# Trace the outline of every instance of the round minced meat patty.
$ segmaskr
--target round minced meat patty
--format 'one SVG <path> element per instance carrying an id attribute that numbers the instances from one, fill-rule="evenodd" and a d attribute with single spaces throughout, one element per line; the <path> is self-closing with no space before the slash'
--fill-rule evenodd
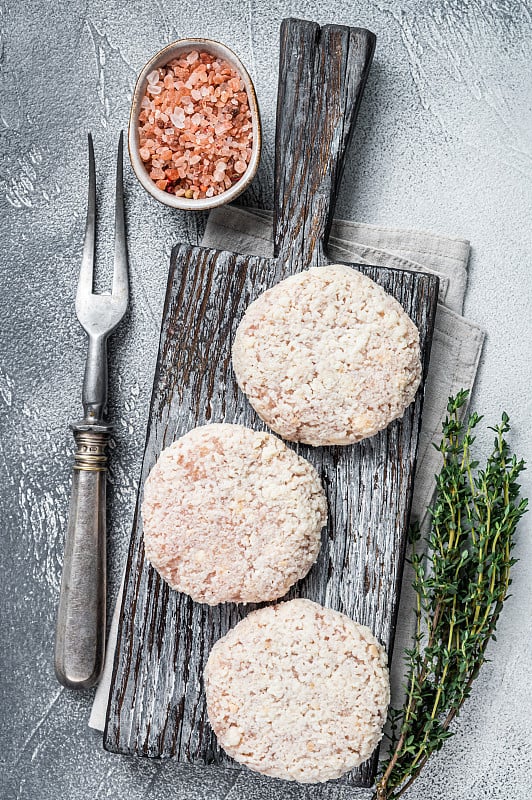
<path id="1" fill-rule="evenodd" d="M 271 776 L 303 783 L 316 783 L 339 777 L 367 760 L 381 739 L 389 701 L 389 682 L 386 653 L 368 628 L 358 624 L 344 615 L 303 598 L 253 611 L 214 645 L 207 661 L 204 676 L 209 720 L 220 745 L 231 757 L 255 771 Z"/>
<path id="2" fill-rule="evenodd" d="M 162 452 L 145 483 L 142 507 L 145 552 L 148 560 L 171 587 L 191 596 L 195 601 L 212 605 L 224 602 L 246 603 L 273 600 L 282 597 L 295 582 L 304 577 L 317 558 L 321 540 L 320 534 L 327 517 L 327 501 L 315 468 L 273 435 L 230 424 L 212 424 L 193 429 Z"/>
<path id="3" fill-rule="evenodd" d="M 287 278 L 258 297 L 248 308 L 237 329 L 232 351 L 233 368 L 239 385 L 260 417 L 271 428 L 285 439 L 313 445 L 346 445 L 374 435 L 402 415 L 415 396 L 421 377 L 421 367 L 418 329 L 398 302 L 373 281 L 353 268 L 342 264 L 312 268 Z"/>

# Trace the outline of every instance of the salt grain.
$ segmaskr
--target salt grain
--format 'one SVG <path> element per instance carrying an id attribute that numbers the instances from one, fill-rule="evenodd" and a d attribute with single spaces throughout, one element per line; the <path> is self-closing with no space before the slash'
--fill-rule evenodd
<path id="1" fill-rule="evenodd" d="M 148 74 L 148 85 L 139 116 L 139 151 L 149 175 L 159 188 L 177 196 L 198 199 L 221 194 L 239 180 L 246 171 L 251 157 L 253 138 L 251 111 L 244 83 L 236 71 L 225 61 L 207 52 L 193 51 Z"/>

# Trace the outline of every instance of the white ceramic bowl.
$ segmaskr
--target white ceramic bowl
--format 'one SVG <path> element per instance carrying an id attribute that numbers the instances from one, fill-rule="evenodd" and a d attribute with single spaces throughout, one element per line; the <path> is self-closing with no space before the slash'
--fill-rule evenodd
<path id="1" fill-rule="evenodd" d="M 213 40 L 201 38 L 188 38 L 179 40 L 165 47 L 146 63 L 139 75 L 134 90 L 129 122 L 128 145 L 132 166 L 138 179 L 145 189 L 155 198 L 166 205 L 183 210 L 205 210 L 231 202 L 247 188 L 255 176 L 259 163 L 261 147 L 261 126 L 259 110 L 253 83 L 247 71 L 237 56 L 226 46 Z M 147 85 L 147 77 L 153 70 L 165 65 L 183 53 L 193 50 L 204 50 L 224 59 L 239 73 L 245 85 L 252 117 L 253 132 L 252 153 L 246 171 L 236 183 L 224 192 L 216 196 L 196 200 L 176 196 L 158 188 L 150 177 L 139 154 L 138 118 L 141 110 L 141 104 Z"/>

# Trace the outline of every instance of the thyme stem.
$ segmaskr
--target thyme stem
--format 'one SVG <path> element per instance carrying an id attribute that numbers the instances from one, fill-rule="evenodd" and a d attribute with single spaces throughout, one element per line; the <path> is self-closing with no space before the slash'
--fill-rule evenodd
<path id="1" fill-rule="evenodd" d="M 382 768 L 375 795 L 376 800 L 396 800 L 411 786 L 431 756 L 451 736 L 450 725 L 459 713 L 486 658 L 486 647 L 494 637 L 497 623 L 511 583 L 512 552 L 517 524 L 527 509 L 527 500 L 520 497 L 519 475 L 525 468 L 524 462 L 511 455 L 505 437 L 510 428 L 508 416 L 503 413 L 501 423 L 493 429 L 496 435 L 493 450 L 482 470 L 472 458 L 473 433 L 482 418 L 473 412 L 464 423 L 460 417 L 469 393 L 462 391 L 449 400 L 439 449 L 444 460 L 437 479 L 435 500 L 430 512 L 430 530 L 427 537 L 427 560 L 418 552 L 420 537 L 418 529 L 411 531 L 412 555 L 416 601 L 416 631 L 412 648 L 406 651 L 408 667 L 406 700 L 401 710 L 391 710 L 395 746 Z"/>

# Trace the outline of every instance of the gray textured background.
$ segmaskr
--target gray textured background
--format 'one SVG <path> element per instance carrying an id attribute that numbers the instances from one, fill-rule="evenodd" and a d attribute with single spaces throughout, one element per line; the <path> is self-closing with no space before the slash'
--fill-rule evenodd
<path id="1" fill-rule="evenodd" d="M 170 0 L 0 1 L 0 185 L 2 273 L 0 389 L 0 510 L 3 531 L 1 683 L 1 798 L 175 798 L 191 800 L 313 798 L 315 791 L 251 775 L 121 758 L 102 751 L 100 735 L 86 727 L 92 692 L 72 693 L 57 686 L 52 669 L 54 619 L 59 586 L 72 448 L 67 423 L 78 416 L 85 343 L 74 315 L 73 298 L 80 261 L 87 176 L 85 134 L 89 128 L 95 133 L 100 204 L 100 285 L 104 287 L 110 268 L 112 165 L 118 130 L 125 125 L 134 77 L 146 59 L 167 42 L 186 34 L 218 38 L 236 50 L 254 77 L 263 116 L 265 143 L 260 175 L 244 201 L 270 206 L 279 20 L 288 15 L 369 27 L 378 37 L 377 50 L 343 184 L 337 215 L 366 222 L 430 229 L 469 238 L 473 246 L 466 314 L 489 332 L 473 403 L 492 423 L 505 407 L 513 421 L 512 446 L 532 462 L 530 383 L 530 125 L 531 7 L 525 3 L 438 0 L 393 2 L 302 2 L 211 0 L 207 3 Z M 529 798 L 532 789 L 530 727 L 532 716 L 532 549 L 529 519 L 520 530 L 513 594 L 502 619 L 497 640 L 452 738 L 408 796 L 412 798 Z M 172 244 L 179 240 L 198 241 L 204 220 L 162 208 L 143 190 L 126 168 L 132 298 L 131 311 L 113 339 L 110 417 L 117 423 L 111 463 L 109 539 L 110 598 L 115 597 L 128 539 L 142 452 L 168 261 Z M 347 795 L 331 785 L 329 798 Z M 491 442 L 488 434 L 478 437 L 482 449 Z"/>

